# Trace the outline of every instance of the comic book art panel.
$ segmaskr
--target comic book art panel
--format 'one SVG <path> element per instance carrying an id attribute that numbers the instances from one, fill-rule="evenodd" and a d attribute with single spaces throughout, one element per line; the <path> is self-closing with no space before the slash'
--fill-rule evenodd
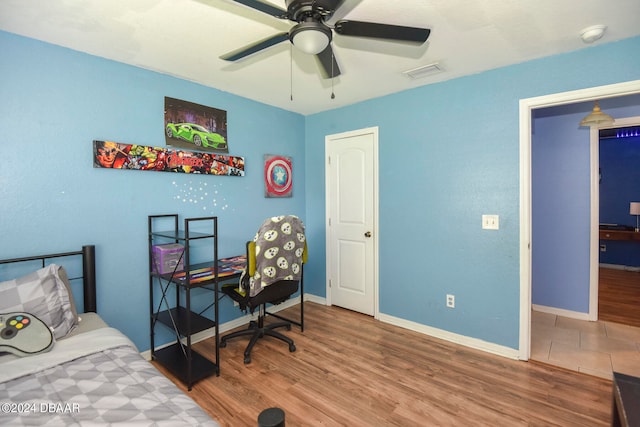
<path id="1" fill-rule="evenodd" d="M 95 140 L 93 161 L 95 168 L 127 169 L 132 170 L 154 171 L 213 175 L 244 176 L 245 172 L 244 158 L 242 157 L 200 152 L 194 152 L 182 150 L 175 150 L 162 147 L 156 147 Z"/>
<path id="2" fill-rule="evenodd" d="M 164 130 L 166 145 L 191 150 L 228 153 L 227 129 L 227 115 L 226 111 L 186 101 L 165 97 L 164 124 Z"/>
<path id="3" fill-rule="evenodd" d="M 266 154 L 265 157 L 264 176 L 265 182 L 265 198 L 292 197 L 292 162 L 291 157 Z"/>

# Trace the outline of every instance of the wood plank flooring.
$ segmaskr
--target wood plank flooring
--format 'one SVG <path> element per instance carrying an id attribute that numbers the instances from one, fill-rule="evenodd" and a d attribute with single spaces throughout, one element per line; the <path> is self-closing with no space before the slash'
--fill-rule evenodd
<path id="1" fill-rule="evenodd" d="M 471 349 L 377 321 L 371 317 L 334 307 L 305 302 L 305 329 L 303 333 L 296 327 L 285 333 L 295 340 L 297 351 L 289 354 L 287 345 L 271 338 L 262 339 L 253 350 L 251 365 L 243 365 L 243 354 L 247 339 L 232 339 L 222 351 L 221 375 L 200 381 L 189 394 L 223 426 L 256 426 L 259 412 L 275 405 L 285 410 L 287 426 L 461 426 L 602 426 L 610 424 L 612 387 L 611 381 L 534 362 L 517 361 Z M 201 353 L 213 354 L 211 339 L 194 345 Z M 282 312 L 294 318 L 300 313 L 297 306 Z"/>
<path id="2" fill-rule="evenodd" d="M 599 293 L 598 312 L 599 320 L 608 321 L 638 327 L 640 327 L 640 290 L 640 272 L 622 270 L 606 268 L 599 268 Z"/>

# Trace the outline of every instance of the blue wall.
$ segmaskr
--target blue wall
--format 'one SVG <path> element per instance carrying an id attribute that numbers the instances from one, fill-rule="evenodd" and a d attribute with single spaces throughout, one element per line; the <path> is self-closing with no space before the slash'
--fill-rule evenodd
<path id="1" fill-rule="evenodd" d="M 537 118 L 534 123 L 534 132 L 532 138 L 532 302 L 535 304 L 586 313 L 589 309 L 590 211 L 590 136 L 588 128 L 581 128 L 577 125 L 586 112 L 568 114 Z"/>
<path id="2" fill-rule="evenodd" d="M 640 137 L 605 139 L 600 140 L 600 166 L 602 177 L 600 185 L 600 223 L 618 224 L 635 227 L 637 219 L 629 214 L 630 202 L 640 201 Z M 637 242 L 615 241 L 600 241 L 600 245 L 606 245 L 606 252 L 600 252 L 600 263 L 640 267 L 640 246 Z"/>
<path id="3" fill-rule="evenodd" d="M 324 218 L 324 165 L 308 160 L 324 158 L 324 135 L 373 126 L 380 127 L 380 258 L 380 311 L 386 314 L 513 348 L 518 348 L 520 283 L 519 274 L 519 99 L 637 79 L 640 68 L 640 38 L 635 38 L 414 89 L 307 117 L 306 131 L 307 157 L 307 217 L 314 225 Z M 310 266 L 317 285 L 311 292 L 324 294 L 324 260 L 316 257 Z M 500 231 L 481 230 L 481 214 L 500 214 Z M 325 253 L 323 230 L 311 242 L 311 254 Z M 456 310 L 445 309 L 446 293 L 456 294 Z"/>
<path id="4" fill-rule="evenodd" d="M 0 258 L 79 249 L 82 244 L 95 244 L 97 254 L 98 310 L 108 323 L 124 331 L 142 351 L 149 348 L 149 299 L 147 243 L 147 214 L 178 213 L 181 218 L 216 215 L 219 219 L 219 249 L 222 256 L 243 253 L 245 241 L 253 237 L 264 217 L 284 213 L 296 214 L 304 218 L 304 188 L 305 176 L 304 117 L 200 85 L 28 39 L 0 32 L 0 50 L 4 58 L 0 63 L 0 173 Z M 204 176 L 170 173 L 93 169 L 92 140 L 98 139 L 146 145 L 165 146 L 163 129 L 165 95 L 225 110 L 228 114 L 230 154 L 246 157 L 246 177 Z M 292 199 L 265 199 L 262 175 L 263 156 L 268 153 L 292 156 L 294 184 Z M 222 306 L 222 322 L 237 317 L 242 313 L 225 299 Z M 203 304 L 212 297 L 204 294 L 197 303 Z"/>
<path id="5" fill-rule="evenodd" d="M 148 348 L 148 302 L 146 216 L 151 213 L 177 212 L 184 216 L 219 215 L 222 255 L 234 254 L 265 216 L 288 212 L 300 215 L 305 220 L 310 247 L 310 262 L 305 271 L 306 292 L 325 296 L 324 163 L 324 135 L 373 126 L 380 127 L 380 312 L 512 348 L 518 348 L 519 318 L 519 163 L 518 100 L 523 98 L 636 79 L 640 68 L 640 37 L 423 87 L 305 117 L 185 81 L 4 33 L 0 33 L 0 48 L 8 61 L 0 62 L 0 123 L 5 130 L 0 137 L 0 196 L 4 202 L 0 208 L 1 258 L 96 243 L 98 252 L 99 309 L 109 323 L 125 331 L 143 351 Z M 247 177 L 191 177 L 187 175 L 92 169 L 91 142 L 95 138 L 150 145 L 164 145 L 161 130 L 164 95 L 227 110 L 231 154 L 246 156 Z M 264 199 L 261 172 L 262 156 L 266 153 L 291 155 L 294 162 L 294 197 L 290 199 Z M 481 214 L 500 214 L 500 231 L 481 230 Z M 185 191 L 199 194 L 207 189 L 205 205 L 182 201 Z M 224 321 L 239 315 L 236 309 L 226 302 L 222 308 Z M 445 293 L 456 294 L 456 310 L 444 309 Z"/>

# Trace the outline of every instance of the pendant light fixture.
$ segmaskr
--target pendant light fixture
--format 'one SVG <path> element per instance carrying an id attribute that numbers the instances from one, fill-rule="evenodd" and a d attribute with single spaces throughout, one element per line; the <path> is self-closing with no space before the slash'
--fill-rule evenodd
<path id="1" fill-rule="evenodd" d="M 609 115 L 601 111 L 599 105 L 599 101 L 596 100 L 592 112 L 581 120 L 580 126 L 588 126 L 592 127 L 605 126 L 613 124 L 615 120 Z"/>

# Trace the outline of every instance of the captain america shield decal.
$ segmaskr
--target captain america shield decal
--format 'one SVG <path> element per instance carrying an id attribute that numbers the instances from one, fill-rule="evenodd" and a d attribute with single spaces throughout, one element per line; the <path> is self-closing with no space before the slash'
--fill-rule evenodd
<path id="1" fill-rule="evenodd" d="M 292 193 L 292 166 L 291 157 L 271 155 L 265 155 L 265 166 L 264 170 L 265 182 L 265 197 L 291 197 Z"/>

